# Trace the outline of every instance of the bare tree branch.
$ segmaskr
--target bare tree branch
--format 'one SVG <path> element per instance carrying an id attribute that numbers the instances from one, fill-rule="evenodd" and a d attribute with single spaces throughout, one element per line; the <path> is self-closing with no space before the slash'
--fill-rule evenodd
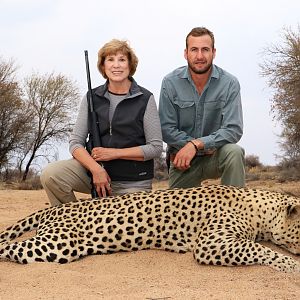
<path id="1" fill-rule="evenodd" d="M 12 152 L 18 150 L 21 145 L 25 143 L 25 134 L 28 130 L 31 116 L 30 112 L 27 108 L 25 103 L 22 98 L 22 91 L 18 83 L 15 79 L 15 73 L 17 69 L 15 66 L 14 61 L 6 61 L 0 58 L 0 170 L 6 165 Z"/>
<path id="2" fill-rule="evenodd" d="M 292 159 L 299 159 L 300 155 L 300 26 L 298 25 L 297 31 L 293 31 L 289 28 L 284 28 L 282 36 L 283 41 L 282 44 L 278 45 L 273 44 L 262 53 L 266 56 L 264 62 L 260 65 L 261 69 L 261 75 L 268 78 L 268 83 L 275 91 L 272 101 L 271 109 L 278 120 L 282 123 L 283 131 L 281 135 L 282 141 L 281 146 L 286 156 Z"/>
<path id="3" fill-rule="evenodd" d="M 74 108 L 77 105 L 79 96 L 79 90 L 75 83 L 66 77 L 60 74 L 58 75 L 50 74 L 45 75 L 33 74 L 25 80 L 25 92 L 27 104 L 31 109 L 33 114 L 32 127 L 28 134 L 28 143 L 24 149 L 24 153 L 27 159 L 27 162 L 23 176 L 23 180 L 26 179 L 30 166 L 42 148 L 46 148 L 53 147 L 53 144 L 58 141 L 61 142 L 66 140 L 73 126 Z"/>

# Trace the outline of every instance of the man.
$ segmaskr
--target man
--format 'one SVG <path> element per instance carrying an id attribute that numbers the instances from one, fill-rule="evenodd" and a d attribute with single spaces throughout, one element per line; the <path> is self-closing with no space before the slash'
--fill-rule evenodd
<path id="1" fill-rule="evenodd" d="M 167 144 L 171 162 L 169 173 L 169 184 L 171 188 L 180 187 L 186 188 L 200 185 L 203 180 L 221 177 L 221 183 L 227 185 L 244 186 L 245 182 L 244 157 L 244 150 L 236 144 L 241 138 L 243 131 L 243 121 L 239 81 L 236 78 L 213 63 L 216 53 L 214 45 L 214 34 L 209 30 L 202 27 L 193 28 L 186 38 L 186 47 L 184 55 L 188 65 L 176 69 L 163 79 L 160 96 L 159 111 L 162 129 L 163 139 Z"/>

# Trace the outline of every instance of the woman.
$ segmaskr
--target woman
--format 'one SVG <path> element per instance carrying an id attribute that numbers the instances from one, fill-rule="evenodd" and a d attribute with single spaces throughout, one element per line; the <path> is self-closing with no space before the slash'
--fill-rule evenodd
<path id="1" fill-rule="evenodd" d="M 89 132 L 88 128 L 89 114 L 87 96 L 85 95 L 81 103 L 75 126 L 69 140 L 69 148 L 73 158 L 68 160 L 51 163 L 43 171 L 41 175 L 41 182 L 53 206 L 76 200 L 74 192 L 91 193 L 91 179 L 99 196 L 115 195 L 144 190 L 151 190 L 154 169 L 153 158 L 160 157 L 162 150 L 162 142 L 161 129 L 156 105 L 153 94 L 137 84 L 132 77 L 136 70 L 138 60 L 132 48 L 124 41 L 114 39 L 106 44 L 99 50 L 97 68 L 105 79 L 106 83 L 92 90 L 94 103 L 94 110 L 97 115 L 102 147 L 93 148 L 90 154 L 85 147 Z"/>

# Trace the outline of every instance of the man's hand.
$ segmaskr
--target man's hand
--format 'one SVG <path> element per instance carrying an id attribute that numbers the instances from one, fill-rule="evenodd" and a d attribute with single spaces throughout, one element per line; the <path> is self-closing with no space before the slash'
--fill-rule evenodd
<path id="1" fill-rule="evenodd" d="M 196 146 L 198 150 L 199 150 L 204 147 L 203 143 L 201 141 L 197 140 L 193 140 L 192 142 L 188 142 L 185 146 L 178 151 L 173 161 L 173 163 L 174 167 L 178 169 L 183 171 L 188 169 L 189 167 L 190 169 L 190 163 L 196 154 L 197 153 Z"/>

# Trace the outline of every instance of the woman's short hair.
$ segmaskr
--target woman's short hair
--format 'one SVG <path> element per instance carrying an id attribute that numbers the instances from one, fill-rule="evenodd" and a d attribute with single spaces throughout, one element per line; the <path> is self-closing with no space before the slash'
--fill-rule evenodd
<path id="1" fill-rule="evenodd" d="M 133 50 L 129 45 L 127 41 L 123 40 L 114 39 L 109 42 L 106 43 L 98 52 L 98 58 L 97 67 L 99 71 L 105 79 L 107 79 L 107 75 L 105 73 L 104 66 L 105 58 L 110 55 L 116 55 L 117 53 L 121 53 L 127 57 L 129 62 L 129 70 L 130 68 L 129 76 L 133 76 L 135 73 L 138 63 L 138 59 Z"/>

